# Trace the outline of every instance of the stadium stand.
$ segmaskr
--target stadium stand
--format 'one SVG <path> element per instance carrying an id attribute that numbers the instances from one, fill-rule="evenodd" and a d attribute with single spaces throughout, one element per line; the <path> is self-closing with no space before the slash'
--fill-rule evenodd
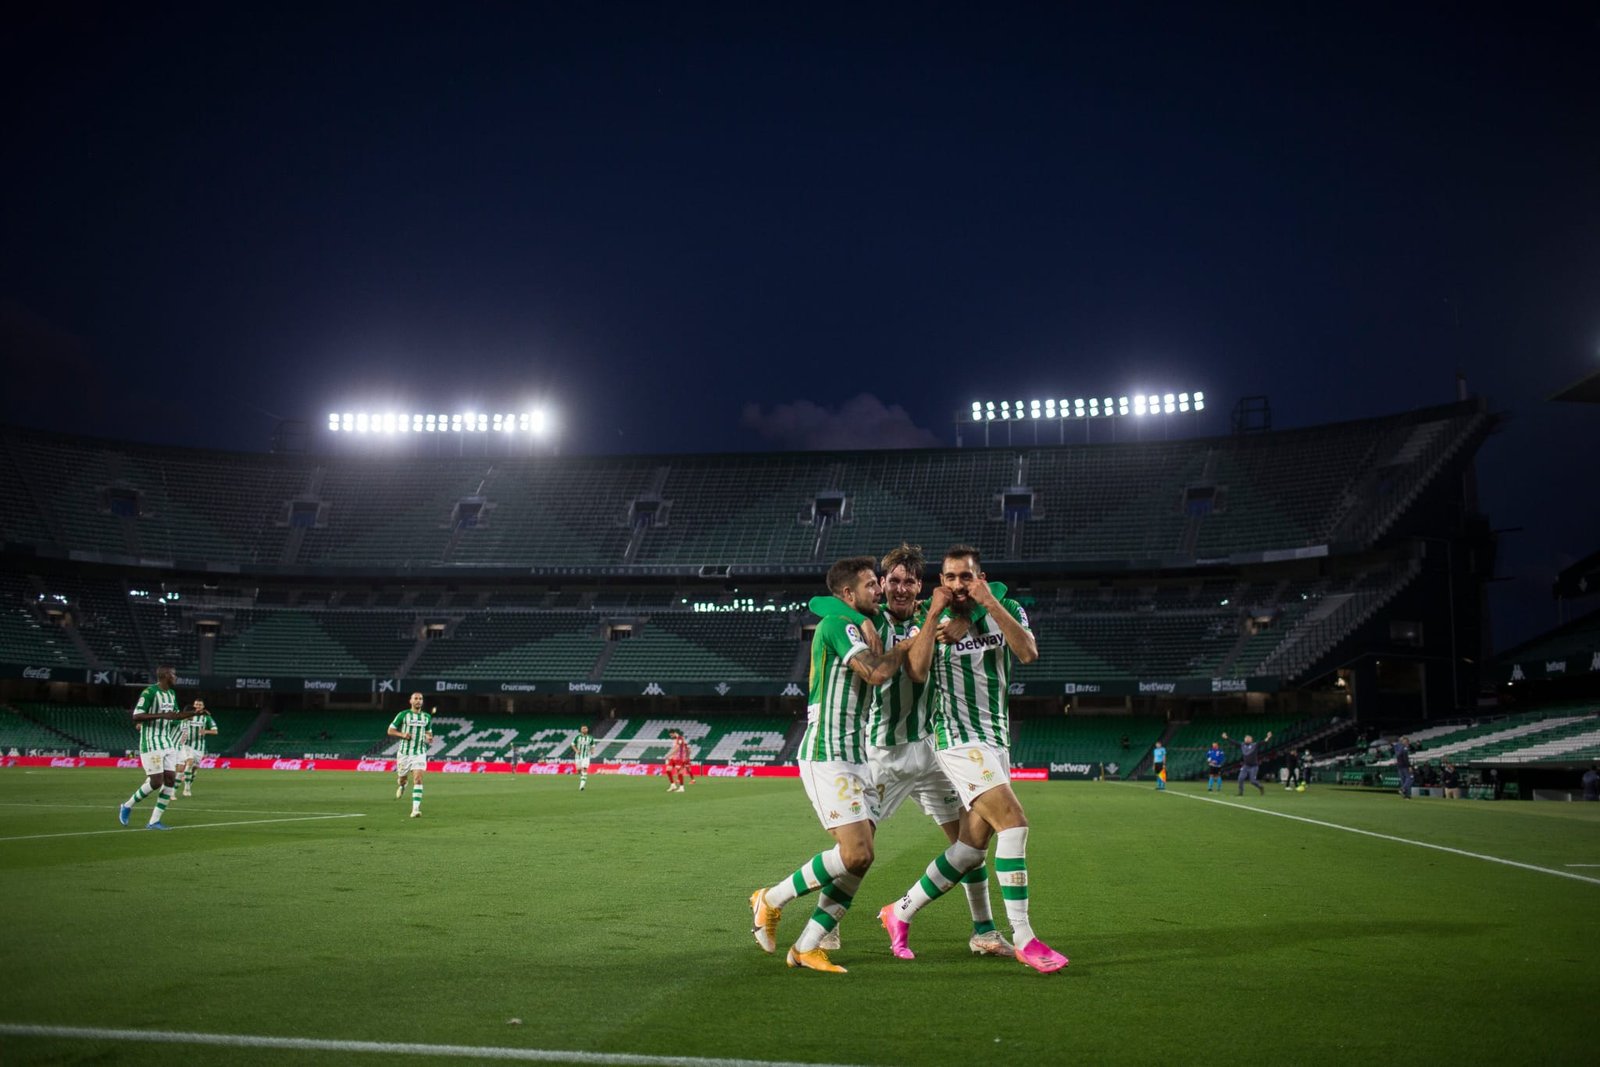
<path id="1" fill-rule="evenodd" d="M 1128 777 L 1161 734 L 1164 726 L 1161 720 L 1145 716 L 1108 716 L 1069 715 L 1050 719 L 1015 719 L 1012 724 L 1012 755 L 1015 766 L 1048 768 L 1052 764 L 1087 765 L 1086 775 L 1098 777 L 1103 769 L 1106 777 L 1120 779 Z"/>
<path id="2" fill-rule="evenodd" d="M 1389 527 L 1447 460 L 1480 442 L 1495 420 L 1473 402 L 1303 430 L 1170 442 L 898 452 L 645 457 L 419 458 L 400 464 L 374 457 L 260 456 L 95 441 L 16 429 L 6 431 L 20 514 L 6 520 L 6 537 L 18 544 L 222 562 L 321 565 L 795 564 L 860 552 L 876 554 L 905 537 L 932 547 L 974 540 L 988 559 L 1101 560 L 1206 558 L 1339 542 L 1366 543 Z M 1002 497 L 1011 489 L 1028 489 L 1031 505 L 1008 516 Z"/>

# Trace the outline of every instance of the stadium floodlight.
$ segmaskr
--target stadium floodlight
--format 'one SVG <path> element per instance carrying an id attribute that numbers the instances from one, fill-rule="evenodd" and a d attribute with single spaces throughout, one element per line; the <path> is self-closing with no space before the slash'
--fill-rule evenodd
<path id="1" fill-rule="evenodd" d="M 1146 398 L 1142 395 L 1134 396 L 1134 415 L 1140 417 L 1144 416 L 1146 409 Z"/>
<path id="2" fill-rule="evenodd" d="M 340 428 L 340 416 L 336 413 L 330 413 L 328 416 L 328 429 L 333 432 L 337 432 Z"/>
<path id="3" fill-rule="evenodd" d="M 1193 395 L 1193 405 L 1196 412 L 1203 410 L 1204 406 L 1204 393 L 1197 391 Z"/>
<path id="4" fill-rule="evenodd" d="M 973 401 L 971 405 L 972 417 L 975 422 L 980 419 L 983 411 L 983 407 L 981 401 Z"/>
<path id="5" fill-rule="evenodd" d="M 369 428 L 369 417 L 365 412 L 356 414 L 356 432 L 361 433 L 366 433 Z"/>
<path id="6" fill-rule="evenodd" d="M 1165 413 L 1172 414 L 1176 409 L 1176 401 L 1175 394 L 1164 394 L 1163 401 L 1163 409 Z"/>
<path id="7" fill-rule="evenodd" d="M 1034 398 L 1030 403 L 1029 413 L 1031 418 L 1036 419 L 1041 418 L 1041 402 Z"/>

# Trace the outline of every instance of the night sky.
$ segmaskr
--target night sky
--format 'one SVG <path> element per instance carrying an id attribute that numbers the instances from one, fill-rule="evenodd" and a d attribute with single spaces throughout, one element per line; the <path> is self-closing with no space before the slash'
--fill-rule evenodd
<path id="1" fill-rule="evenodd" d="M 1551 624 L 1555 570 L 1600 546 L 1600 408 L 1547 403 L 1547 395 L 1600 367 L 1600 18 L 1592 7 L 1441 15 L 1327 4 L 1291 11 L 1129 7 L 1116 14 L 1064 13 L 1051 7 L 794 5 L 789 13 L 694 5 L 467 5 L 185 10 L 58 3 L 7 19 L 0 59 L 7 95 L 0 300 L 5 422 L 170 443 L 264 451 L 277 421 L 351 408 L 520 409 L 544 399 L 558 412 L 563 452 L 691 451 L 954 443 L 952 416 L 973 400 L 1203 389 L 1213 403 L 1202 431 L 1223 434 L 1234 399 L 1266 393 L 1279 428 L 1384 413 L 1453 399 L 1456 370 L 1511 421 L 1479 456 L 1485 510 L 1507 534 L 1495 596 L 1498 646 Z"/>

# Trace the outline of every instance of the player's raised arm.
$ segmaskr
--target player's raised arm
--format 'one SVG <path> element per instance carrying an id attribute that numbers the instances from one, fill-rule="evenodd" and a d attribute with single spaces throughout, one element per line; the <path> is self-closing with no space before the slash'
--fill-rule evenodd
<path id="1" fill-rule="evenodd" d="M 1008 610 L 994 594 L 986 580 L 980 580 L 973 583 L 973 600 L 990 612 L 1006 638 L 1008 648 L 1020 663 L 1027 664 L 1035 662 L 1039 657 L 1036 639 L 1030 630 Z"/>
<path id="2" fill-rule="evenodd" d="M 921 684 L 927 681 L 931 669 L 932 653 L 936 638 L 939 617 L 951 601 L 949 591 L 941 585 L 932 590 L 926 606 L 927 610 L 922 628 L 909 644 L 906 665 L 907 673 L 915 683 Z"/>

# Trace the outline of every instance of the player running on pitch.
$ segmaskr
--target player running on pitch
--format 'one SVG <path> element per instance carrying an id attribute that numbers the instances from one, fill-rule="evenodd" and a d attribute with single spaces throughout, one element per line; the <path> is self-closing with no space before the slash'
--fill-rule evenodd
<path id="1" fill-rule="evenodd" d="M 575 768 L 580 778 L 579 787 L 580 792 L 585 790 L 595 742 L 594 738 L 590 734 L 587 724 L 580 726 L 571 746 L 574 752 Z"/>
<path id="2" fill-rule="evenodd" d="M 411 818 L 420 818 L 423 793 L 423 777 L 434 736 L 431 731 L 432 710 L 423 710 L 424 698 L 422 692 L 414 692 L 409 699 L 409 707 L 394 718 L 387 730 L 387 736 L 401 739 L 396 749 L 396 768 L 398 779 L 396 799 L 403 797 L 405 783 L 408 775 L 411 783 Z"/>
<path id="3" fill-rule="evenodd" d="M 118 817 L 123 826 L 129 825 L 132 807 L 152 793 L 159 795 L 145 829 L 165 830 L 169 828 L 162 822 L 164 812 L 175 793 L 179 721 L 204 714 L 203 706 L 197 703 L 186 711 L 179 711 L 174 687 L 176 677 L 174 668 L 162 665 L 156 671 L 157 682 L 142 691 L 132 712 L 132 718 L 138 730 L 141 768 L 148 777 L 119 808 Z"/>
<path id="4" fill-rule="evenodd" d="M 181 722 L 179 732 L 179 764 L 176 772 L 182 783 L 182 795 L 188 797 L 192 795 L 191 788 L 195 779 L 199 763 L 205 757 L 207 748 L 206 737 L 216 735 L 218 731 L 215 721 L 206 711 L 203 700 L 195 700 L 193 706 L 201 714 Z"/>

